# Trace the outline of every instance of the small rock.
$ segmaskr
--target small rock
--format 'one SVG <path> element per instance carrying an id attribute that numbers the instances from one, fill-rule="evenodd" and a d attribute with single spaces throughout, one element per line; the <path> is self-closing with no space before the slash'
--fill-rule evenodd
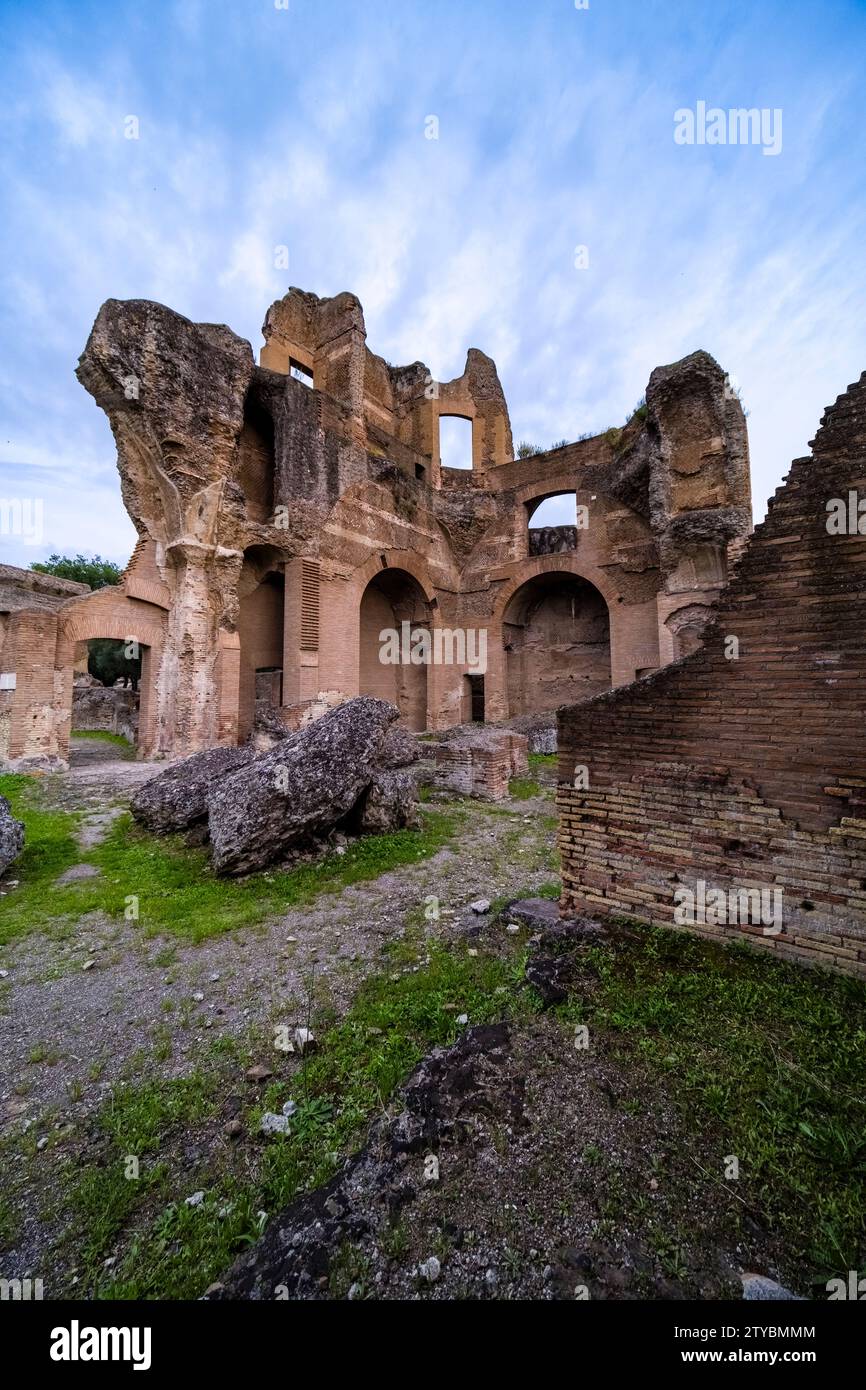
<path id="1" fill-rule="evenodd" d="M 241 1136 L 243 1132 L 243 1124 L 239 1119 L 233 1118 L 226 1123 L 225 1131 L 229 1138 L 235 1139 Z"/>
<path id="2" fill-rule="evenodd" d="M 490 900 L 482 898 L 470 903 L 470 910 L 477 915 L 483 915 L 490 911 Z"/>
<path id="3" fill-rule="evenodd" d="M 516 923 L 509 923 L 506 928 L 507 932 L 511 934 L 516 934 L 520 932 L 520 925 Z"/>
<path id="4" fill-rule="evenodd" d="M 495 1288 L 498 1284 L 498 1275 L 495 1269 L 491 1268 L 488 1268 L 485 1274 L 485 1283 L 490 1288 Z"/>
<path id="5" fill-rule="evenodd" d="M 427 1260 L 423 1261 L 418 1267 L 418 1275 L 424 1280 L 429 1283 L 434 1283 L 439 1279 L 441 1272 L 441 1265 L 439 1259 L 434 1256 L 430 1256 Z"/>
<path id="6" fill-rule="evenodd" d="M 297 1112 L 297 1103 L 292 1100 L 287 1100 L 282 1107 L 282 1114 L 287 1117 L 290 1118 Z"/>
<path id="7" fill-rule="evenodd" d="M 477 957 L 479 953 L 477 948 L 469 948 L 467 952 L 469 957 Z"/>
<path id="8" fill-rule="evenodd" d="M 290 1133 L 289 1119 L 286 1115 L 270 1112 L 266 1112 L 262 1115 L 260 1127 L 263 1134 L 286 1134 Z"/>
<path id="9" fill-rule="evenodd" d="M 362 1285 L 356 1282 L 351 1285 L 348 1291 L 348 1297 L 349 1301 L 353 1301 L 361 1297 L 363 1292 Z M 345 846 L 338 846 L 336 853 L 345 853 Z"/>
<path id="10" fill-rule="evenodd" d="M 221 977 L 219 972 L 214 972 L 210 974 L 209 979 L 212 982 L 218 982 Z"/>
<path id="11" fill-rule="evenodd" d="M 205 1194 L 204 1191 L 197 1191 L 185 1199 L 185 1205 L 192 1207 L 198 1207 L 203 1203 Z"/>
<path id="12" fill-rule="evenodd" d="M 273 1076 L 272 1070 L 263 1064 L 257 1064 L 247 1070 L 245 1074 L 246 1081 L 261 1083 L 269 1079 Z"/>
<path id="13" fill-rule="evenodd" d="M 0 979 L 5 979 L 9 977 L 10 972 L 6 969 L 0 969 Z"/>
<path id="14" fill-rule="evenodd" d="M 36 1148 L 41 1151 L 45 1148 L 48 1142 L 47 1137 L 43 1136 L 37 1142 Z"/>
<path id="15" fill-rule="evenodd" d="M 804 1301 L 801 1297 L 783 1287 L 781 1284 L 766 1277 L 751 1273 L 743 1273 L 741 1277 L 743 1285 L 743 1299 L 749 1301 Z"/>
<path id="16" fill-rule="evenodd" d="M 457 1024 L 462 1025 L 467 1025 L 469 1021 L 467 1013 L 460 1013 L 456 1018 Z"/>
<path id="17" fill-rule="evenodd" d="M 82 971 L 87 971 L 93 968 L 95 964 L 95 960 L 91 958 L 84 962 L 82 966 Z"/>
<path id="18" fill-rule="evenodd" d="M 204 998 L 204 994 L 201 992 L 196 992 L 191 995 L 193 1001 L 197 1002 L 201 1002 Z"/>
<path id="19" fill-rule="evenodd" d="M 423 1179 L 425 1183 L 432 1184 L 438 1183 L 440 1179 L 440 1166 L 438 1157 L 434 1154 L 427 1154 L 424 1160 L 424 1170 Z"/>

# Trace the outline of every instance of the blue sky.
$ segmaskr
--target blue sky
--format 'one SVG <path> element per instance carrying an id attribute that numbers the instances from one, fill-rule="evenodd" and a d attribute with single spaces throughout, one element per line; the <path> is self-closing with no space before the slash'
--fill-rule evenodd
<path id="1" fill-rule="evenodd" d="M 294 0 L 284 10 L 270 0 L 0 1 L 0 168 L 4 213 L 0 234 L 0 498 L 42 499 L 42 540 L 0 535 L 1 559 L 25 565 L 53 550 L 91 550 L 125 562 L 135 536 L 122 506 L 109 424 L 72 375 L 94 316 L 107 296 L 156 298 L 196 320 L 224 321 L 259 349 L 263 311 L 293 283 L 325 295 L 351 288 L 364 303 L 370 347 L 393 363 L 424 359 L 440 380 L 460 373 L 470 345 L 496 358 L 518 439 L 542 444 L 623 423 L 653 368 L 702 346 L 738 381 L 749 415 L 755 516 L 814 432 L 824 407 L 866 368 L 866 182 L 864 176 L 865 0 L 589 0 L 589 10 L 563 0 Z M 680 146 L 674 142 L 674 111 L 707 106 L 782 109 L 784 144 L 775 158 L 756 146 Z M 123 136 L 128 115 L 139 117 L 139 139 Z M 275 269 L 277 246 L 288 247 L 289 270 Z M 588 247 L 589 268 L 575 267 L 575 247 Z M 438 140 L 424 138 L 430 115 L 439 118 Z"/>

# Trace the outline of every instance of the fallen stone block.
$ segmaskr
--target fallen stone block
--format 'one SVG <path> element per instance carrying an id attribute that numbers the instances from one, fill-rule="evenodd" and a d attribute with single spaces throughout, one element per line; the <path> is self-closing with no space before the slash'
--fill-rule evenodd
<path id="1" fill-rule="evenodd" d="M 419 823 L 417 806 L 418 794 L 417 782 L 413 771 L 404 768 L 377 772 L 363 797 L 359 810 L 359 828 L 362 833 L 386 833 L 401 829 L 416 829 Z"/>
<path id="2" fill-rule="evenodd" d="M 181 832 L 208 816 L 208 790 L 215 779 L 222 779 L 251 763 L 257 754 L 251 746 L 237 748 L 220 747 L 194 754 L 167 769 L 142 785 L 133 798 L 130 809 L 135 820 L 149 830 L 159 833 Z"/>
<path id="3" fill-rule="evenodd" d="M 398 716 L 396 706 L 364 695 L 345 703 L 227 777 L 210 781 L 208 792 L 208 813 L 213 864 L 217 874 L 245 874 L 277 861 L 295 845 L 333 827 L 356 803 L 375 777 L 386 733 Z"/>
<path id="4" fill-rule="evenodd" d="M 13 817 L 9 803 L 4 797 L 0 796 L 0 874 L 2 874 L 17 857 L 23 848 L 25 835 L 23 823 Z"/>

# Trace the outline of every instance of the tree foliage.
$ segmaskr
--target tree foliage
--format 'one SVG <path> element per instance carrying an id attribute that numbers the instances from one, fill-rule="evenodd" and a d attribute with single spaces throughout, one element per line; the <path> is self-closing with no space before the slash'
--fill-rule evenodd
<path id="1" fill-rule="evenodd" d="M 47 561 L 33 563 L 31 568 L 35 571 L 75 582 L 87 584 L 93 590 L 118 583 L 122 572 L 118 565 L 97 555 L 89 557 L 78 553 L 75 557 L 52 554 Z"/>
<path id="2" fill-rule="evenodd" d="M 126 642 L 115 639 L 95 638 L 88 642 L 88 672 L 104 685 L 110 687 L 120 678 L 134 690 L 138 689 L 138 684 L 141 673 L 141 656 L 133 659 L 125 656 Z"/>

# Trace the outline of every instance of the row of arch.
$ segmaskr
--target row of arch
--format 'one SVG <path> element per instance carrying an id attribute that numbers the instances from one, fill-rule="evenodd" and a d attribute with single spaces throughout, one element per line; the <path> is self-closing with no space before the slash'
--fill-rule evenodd
<path id="1" fill-rule="evenodd" d="M 427 634 L 431 641 L 444 627 L 434 586 L 421 557 L 397 551 L 387 556 L 373 556 L 356 574 L 353 585 L 357 630 L 357 691 L 395 702 L 407 726 L 420 732 L 436 722 L 437 701 L 446 685 L 450 690 L 450 722 L 503 718 L 551 710 L 598 694 L 621 682 L 624 675 L 612 658 L 622 607 L 604 572 L 580 573 L 574 556 L 548 556 L 524 562 L 483 619 L 473 647 L 449 654 L 458 669 L 440 679 L 434 692 L 428 659 L 391 659 L 383 649 L 383 633 Z M 253 547 L 246 557 L 239 587 L 238 636 L 240 667 L 237 737 L 242 743 L 253 729 L 257 700 L 277 707 L 290 702 L 283 684 L 286 612 L 286 582 L 279 554 L 268 547 Z M 63 664 L 71 660 L 75 645 L 91 637 L 126 638 L 132 626 L 142 647 L 142 751 L 147 753 L 146 734 L 164 637 L 163 612 L 147 623 L 134 601 L 125 616 L 109 611 L 91 598 L 61 625 Z M 695 649 L 707 614 L 693 605 L 668 618 L 676 657 Z M 480 632 L 491 649 L 480 651 Z M 495 688 L 495 709 L 489 698 Z"/>
<path id="2" fill-rule="evenodd" d="M 488 655 L 484 643 L 501 638 L 504 670 L 499 669 L 509 717 L 554 709 L 611 688 L 610 622 L 607 603 L 594 584 L 570 572 L 555 571 L 538 574 L 522 583 L 504 604 L 499 622 L 483 629 L 484 635 L 463 632 L 461 649 L 454 642 L 442 644 L 444 660 L 460 651 L 470 658 L 468 673 L 463 676 L 460 722 L 486 718 L 485 690 Z M 418 732 L 428 726 L 429 663 L 405 659 L 410 638 L 419 633 L 435 633 L 434 613 L 419 581 L 405 570 L 389 568 L 369 581 L 360 602 L 359 692 L 395 702 L 408 726 Z M 405 633 L 401 661 L 383 661 L 383 632 Z M 423 638 L 412 649 L 421 653 Z"/>

